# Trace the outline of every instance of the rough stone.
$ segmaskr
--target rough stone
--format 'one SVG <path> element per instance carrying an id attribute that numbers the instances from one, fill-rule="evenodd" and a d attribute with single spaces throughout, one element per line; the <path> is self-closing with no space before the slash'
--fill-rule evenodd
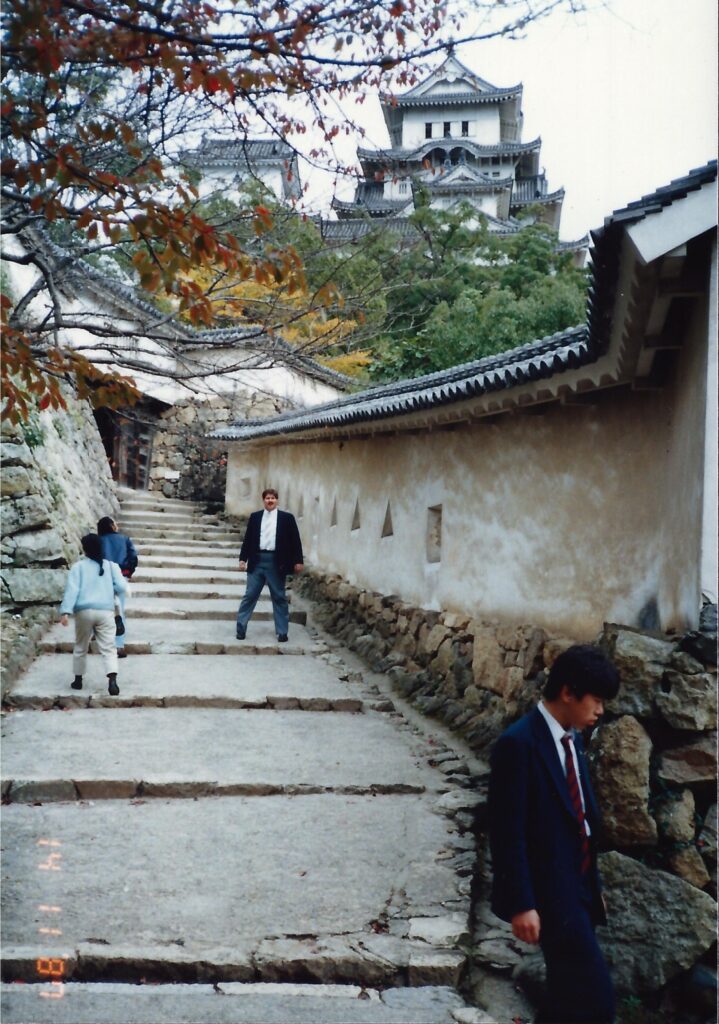
<path id="1" fill-rule="evenodd" d="M 697 888 L 702 889 L 710 883 L 710 877 L 700 853 L 694 846 L 688 846 L 675 851 L 668 858 L 672 870 L 680 877 Z"/>
<path id="2" fill-rule="evenodd" d="M 497 642 L 495 630 L 485 627 L 475 628 L 472 669 L 475 686 L 497 692 L 498 681 L 504 673 L 504 653 Z"/>
<path id="3" fill-rule="evenodd" d="M 30 475 L 26 467 L 20 466 L 3 466 L 1 485 L 2 496 L 26 494 L 32 490 L 33 486 Z"/>
<path id="4" fill-rule="evenodd" d="M 648 812 L 649 788 L 649 769 L 652 746 L 650 738 L 639 722 L 631 716 L 624 716 L 600 729 L 592 749 L 592 758 L 597 796 L 601 807 L 605 832 L 610 843 L 623 847 L 657 843 L 657 824 Z"/>
<path id="5" fill-rule="evenodd" d="M 608 638 L 609 652 L 621 678 L 621 685 L 618 695 L 607 707 L 615 714 L 626 714 L 649 718 L 654 712 L 654 703 L 665 669 L 674 650 L 674 645 L 666 641 L 619 627 Z"/>
<path id="6" fill-rule="evenodd" d="M 2 516 L 3 532 L 5 536 L 10 536 L 22 530 L 28 530 L 43 526 L 51 526 L 51 514 L 45 501 L 37 493 L 16 499 L 4 498 L 2 504 Z"/>
<path id="7" fill-rule="evenodd" d="M 662 838 L 675 842 L 689 842 L 694 840 L 695 834 L 695 803 L 694 796 L 691 790 L 685 789 L 678 794 L 668 796 L 657 804 L 655 811 L 655 818 Z"/>
<path id="8" fill-rule="evenodd" d="M 38 562 L 44 562 L 55 561 L 63 558 L 63 548 L 62 541 L 56 530 L 50 528 L 37 531 L 31 531 L 21 532 L 15 535 L 15 547 L 13 555 L 13 562 L 15 567 L 25 567 Z"/>
<path id="9" fill-rule="evenodd" d="M 705 817 L 698 839 L 698 844 L 703 857 L 711 864 L 715 864 L 717 855 L 717 805 L 715 802 L 709 809 Z"/>
<path id="10" fill-rule="evenodd" d="M 662 781 L 682 785 L 704 782 L 715 782 L 717 772 L 716 733 L 706 734 L 695 741 L 684 746 L 664 751 L 659 768 L 659 776 Z"/>
<path id="11" fill-rule="evenodd" d="M 444 917 L 414 918 L 410 920 L 409 938 L 424 941 L 436 947 L 454 947 L 468 938 L 467 916 L 462 914 L 454 914 Z"/>
<path id="12" fill-rule="evenodd" d="M 599 936 L 612 970 L 614 981 L 619 994 L 636 995 L 656 990 L 693 964 L 714 943 L 716 936 L 716 903 L 709 895 L 671 874 L 650 869 L 639 862 L 614 851 L 600 856 L 600 868 L 603 878 L 611 926 L 599 929 Z"/>
<path id="13" fill-rule="evenodd" d="M 12 597 L 13 602 L 19 604 L 59 602 L 62 598 L 65 582 L 65 573 L 53 569 L 19 568 L 17 569 L 2 569 L 2 582 Z"/>
<path id="14" fill-rule="evenodd" d="M 8 443 L 4 441 L 0 446 L 0 461 L 3 467 L 3 472 L 10 467 L 19 466 L 30 467 L 34 465 L 34 460 L 29 446 L 23 442 Z"/>
<path id="15" fill-rule="evenodd" d="M 669 669 L 662 678 L 661 691 L 657 693 L 656 704 L 663 718 L 673 727 L 681 730 L 702 731 L 710 729 L 716 724 L 717 710 L 717 690 L 715 676 L 702 671 L 694 674 L 685 674 Z"/>

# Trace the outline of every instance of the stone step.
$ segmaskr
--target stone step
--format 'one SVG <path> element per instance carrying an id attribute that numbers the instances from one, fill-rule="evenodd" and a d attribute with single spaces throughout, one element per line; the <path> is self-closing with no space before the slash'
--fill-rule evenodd
<path id="1" fill-rule="evenodd" d="M 149 585 L 162 584 L 172 585 L 177 584 L 192 585 L 196 587 L 217 584 L 238 587 L 244 591 L 244 583 L 237 568 L 233 572 L 213 571 L 204 571 L 200 574 L 190 569 L 162 569 L 154 567 L 146 568 L 142 562 L 131 582 L 133 592 L 140 583 Z"/>
<path id="2" fill-rule="evenodd" d="M 362 711 L 366 697 L 375 702 L 376 696 L 356 683 L 338 678 L 337 671 L 324 660 L 289 655 L 280 662 L 276 656 L 257 656 L 240 660 L 199 655 L 189 658 L 179 655 L 156 655 L 122 662 L 120 668 L 121 693 L 119 697 L 109 697 L 100 667 L 92 658 L 82 691 L 71 690 L 72 669 L 69 660 L 46 655 L 37 659 L 14 686 L 6 701 L 8 707 L 43 710 L 55 707 L 120 706 L 262 708 L 316 711 Z"/>
<path id="3" fill-rule="evenodd" d="M 192 528 L 197 529 L 207 526 L 216 527 L 223 525 L 216 517 L 206 520 L 199 516 L 189 516 L 184 517 L 172 515 L 160 515 L 151 518 L 149 514 L 137 515 L 123 515 L 117 521 L 120 532 L 132 535 L 140 533 L 145 529 L 173 527 L 180 529 Z"/>
<path id="4" fill-rule="evenodd" d="M 153 618 L 171 620 L 202 620 L 211 619 L 219 621 L 235 621 L 239 604 L 240 596 L 234 599 L 217 599 L 207 598 L 199 600 L 155 597 L 141 600 L 133 596 L 126 608 L 127 617 L 132 621 L 145 618 Z M 267 621 L 273 617 L 269 599 L 265 607 L 256 606 L 252 621 Z M 305 626 L 307 619 L 306 611 L 290 610 L 290 622 Z"/>
<path id="5" fill-rule="evenodd" d="M 214 553 L 212 547 L 208 545 L 206 552 L 186 557 L 175 556 L 170 554 L 159 556 L 147 556 L 143 558 L 143 568 L 174 568 L 192 570 L 198 575 L 198 570 L 217 570 L 229 572 L 234 570 L 238 578 L 245 579 L 245 573 L 240 573 L 237 554 Z"/>
<path id="6" fill-rule="evenodd" d="M 153 556 L 158 557 L 169 553 L 185 557 L 189 557 L 211 551 L 216 551 L 222 553 L 232 553 L 237 559 L 242 539 L 239 535 L 231 541 L 214 541 L 210 544 L 202 541 L 187 542 L 160 539 L 145 541 L 141 544 L 135 543 L 138 552 L 146 556 Z"/>
<path id="7" fill-rule="evenodd" d="M 199 623 L 188 620 L 176 620 L 171 622 L 157 617 L 136 619 L 132 624 L 126 647 L 128 654 L 235 654 L 239 655 L 266 654 L 320 654 L 326 652 L 326 645 L 314 639 L 304 626 L 290 624 L 289 642 L 278 644 L 273 622 L 253 618 L 249 623 L 246 641 L 236 641 L 234 622 L 205 620 Z M 73 650 L 73 630 L 57 623 L 47 632 L 38 646 L 42 653 L 67 653 Z M 97 657 L 98 672 L 102 671 Z"/>
<path id="8" fill-rule="evenodd" d="M 193 600 L 233 599 L 238 605 L 244 593 L 244 583 L 237 581 L 237 574 L 234 574 L 232 583 L 212 584 L 208 586 L 204 578 L 198 581 L 195 573 L 193 579 L 171 583 L 154 582 L 150 579 L 141 578 L 132 580 L 132 598 L 127 604 L 128 613 L 139 600 L 147 598 Z M 271 606 L 270 595 L 265 587 L 260 596 L 257 607 Z M 287 591 L 288 602 L 292 604 L 292 593 Z"/>
<path id="9" fill-rule="evenodd" d="M 3 825 L 12 842 L 6 845 L 3 864 L 4 886 L 12 895 L 3 914 L 5 977 L 36 981 L 38 956 L 63 958 L 65 979 L 121 981 L 293 981 L 298 978 L 375 986 L 410 984 L 455 985 L 465 957 L 450 946 L 467 931 L 469 879 L 458 877 L 452 861 L 465 853 L 453 843 L 457 825 L 443 813 L 436 794 L 354 795 L 331 793 L 304 796 L 232 797 L 199 800 L 115 799 L 29 804 L 11 803 L 3 809 Z M 99 767 L 113 767 L 115 719 L 153 713 L 148 711 L 16 712 L 37 720 L 92 719 L 109 731 L 92 743 Z M 256 722 L 258 716 L 293 719 L 304 728 L 332 719 L 332 725 L 363 720 L 362 716 L 259 712 L 224 712 L 225 716 Z M 187 745 L 170 744 L 169 726 L 153 733 L 148 746 L 159 739 L 172 749 L 169 764 L 184 760 Z M 61 908 L 49 921 L 63 934 L 38 937 L 40 906 Z M 122 751 L 132 760 L 147 749 L 144 735 Z M 445 936 L 438 941 L 419 938 L 432 918 L 435 936 L 444 923 Z M 262 746 L 260 733 L 242 732 L 252 751 Z M 164 717 L 183 713 L 179 708 L 154 712 Z M 209 713 L 194 708 L 183 714 L 198 717 Z M 344 761 L 344 751 L 334 742 L 337 760 Z M 47 728 L 48 755 L 55 740 Z M 380 758 L 392 756 L 392 740 Z M 277 751 L 286 746 L 280 730 Z M 366 772 L 366 757 L 356 766 Z M 213 736 L 205 750 L 214 752 Z M 38 870 L 44 863 L 58 870 Z"/>
<path id="10" fill-rule="evenodd" d="M 127 798 L 136 796 L 177 798 L 216 795 L 257 795 L 319 792 L 378 793 L 416 793 L 448 786 L 444 776 L 421 761 L 426 746 L 410 733 L 399 733 L 383 714 L 363 715 L 361 722 L 349 713 L 304 714 L 294 710 L 250 710 L 192 706 L 135 707 L 112 706 L 103 683 L 95 689 L 92 675 L 88 674 L 88 694 L 109 699 L 86 708 L 68 707 L 48 711 L 18 710 L 7 714 L 3 723 L 3 797 L 14 802 Z M 119 688 L 126 698 L 134 692 L 131 667 L 125 667 Z M 173 695 L 172 679 L 166 681 L 165 695 Z"/>
<path id="11" fill-rule="evenodd" d="M 24 1024 L 39 1019 L 38 1007 L 45 1011 L 50 1004 L 43 996 L 53 995 L 51 1017 L 53 1024 L 179 1024 L 421 1024 L 455 1024 L 459 1020 L 479 1024 L 492 1021 L 487 1015 L 455 1016 L 459 1011 L 470 1012 L 464 1001 L 453 988 L 432 986 L 380 989 L 351 985 L 252 983 L 221 981 L 214 984 L 180 984 L 64 983 L 61 990 L 48 984 L 7 984 L 2 986 L 2 1019 L 5 1024 Z M 91 963 L 93 972 L 100 961 L 87 950 L 84 957 L 75 957 L 74 971 L 80 975 Z M 132 959 L 132 972 L 139 978 L 154 974 L 150 964 L 135 955 Z M 15 973 L 22 958 L 32 963 L 31 951 L 5 950 L 12 958 L 9 967 Z M 208 973 L 201 963 L 190 961 L 191 970 L 205 982 Z M 221 978 L 226 972 L 218 966 L 217 975 Z"/>
<path id="12" fill-rule="evenodd" d="M 216 541 L 237 541 L 239 549 L 242 538 L 241 533 L 220 527 L 212 527 L 202 528 L 196 527 L 180 528 L 172 526 L 164 527 L 144 527 L 135 534 L 130 534 L 134 541 L 153 540 L 158 539 L 186 541 L 201 541 L 209 543 Z"/>

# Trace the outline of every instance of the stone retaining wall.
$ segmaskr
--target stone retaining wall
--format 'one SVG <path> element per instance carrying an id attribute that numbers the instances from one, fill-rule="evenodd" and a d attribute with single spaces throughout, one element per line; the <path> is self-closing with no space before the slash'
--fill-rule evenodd
<path id="1" fill-rule="evenodd" d="M 66 569 L 80 555 L 79 537 L 95 528 L 99 516 L 116 515 L 119 507 L 111 474 L 92 412 L 87 402 L 78 401 L 66 393 L 67 411 L 32 413 L 28 422 L 16 427 L 3 422 L 1 438 L 2 478 L 2 541 L 0 551 L 1 613 L 3 638 L 2 661 L 5 685 L 32 659 L 37 640 L 55 614 L 64 589 Z"/>
<path id="2" fill-rule="evenodd" d="M 282 400 L 258 392 L 240 391 L 228 396 L 217 396 L 203 402 L 191 397 L 179 401 L 162 415 L 153 439 L 152 462 L 149 477 L 149 490 L 159 491 L 167 497 L 224 504 L 227 460 L 227 445 L 206 437 L 209 432 L 236 420 L 270 416 L 288 407 Z"/>
<path id="3" fill-rule="evenodd" d="M 596 641 L 618 667 L 623 684 L 591 740 L 589 752 L 597 793 L 604 816 L 603 873 L 615 920 L 602 939 L 620 992 L 632 996 L 652 992 L 693 967 L 713 942 L 716 911 L 716 606 L 706 606 L 699 631 L 678 636 L 651 634 L 607 623 Z M 539 698 L 549 667 L 560 652 L 575 641 L 534 626 L 485 621 L 412 607 L 395 598 L 355 588 L 339 577 L 307 571 L 293 584 L 315 603 L 315 617 L 322 626 L 365 659 L 373 670 L 387 673 L 395 689 L 421 711 L 435 717 L 460 734 L 479 757 L 486 757 L 499 732 L 533 706 Z M 488 909 L 486 886 L 478 896 L 479 950 L 486 950 L 488 970 L 527 972 L 526 953 Z M 485 836 L 479 835 L 480 856 L 487 884 L 492 870 Z M 627 902 L 629 889 L 637 895 Z"/>

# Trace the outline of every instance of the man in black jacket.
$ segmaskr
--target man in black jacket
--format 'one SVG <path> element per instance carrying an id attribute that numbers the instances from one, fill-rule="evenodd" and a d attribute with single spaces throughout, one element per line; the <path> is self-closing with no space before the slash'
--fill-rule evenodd
<path id="1" fill-rule="evenodd" d="M 263 587 L 266 582 L 271 594 L 275 627 L 279 643 L 288 640 L 289 611 L 285 590 L 286 575 L 303 571 L 303 553 L 297 522 L 292 514 L 278 510 L 278 491 L 268 487 L 262 494 L 264 509 L 251 514 L 239 556 L 239 570 L 248 572 L 246 591 L 239 607 L 236 622 L 236 638 L 245 639 L 247 626 Z"/>
<path id="2" fill-rule="evenodd" d="M 599 812 L 592 789 L 580 732 L 595 725 L 607 701 L 615 698 L 620 684 L 616 668 L 595 647 L 577 644 L 558 656 L 550 671 L 541 703 L 502 734 L 493 748 L 489 795 L 489 819 L 493 869 L 492 910 L 510 924 L 514 935 L 525 942 L 540 943 L 547 967 L 546 1001 L 534 1024 L 610 1024 L 614 1019 L 614 999 L 611 979 L 593 931 L 597 924 L 606 922 L 596 857 Z"/>

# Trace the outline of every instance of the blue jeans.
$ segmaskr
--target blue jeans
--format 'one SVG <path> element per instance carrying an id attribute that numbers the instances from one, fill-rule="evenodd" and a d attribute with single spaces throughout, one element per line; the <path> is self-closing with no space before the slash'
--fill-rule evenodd
<path id="1" fill-rule="evenodd" d="M 272 601 L 275 629 L 278 636 L 287 634 L 289 619 L 288 603 L 285 591 L 285 577 L 278 572 L 273 552 L 261 552 L 258 563 L 252 572 L 248 572 L 246 590 L 237 612 L 236 627 L 238 632 L 245 632 L 250 619 L 265 583 L 268 585 Z"/>

